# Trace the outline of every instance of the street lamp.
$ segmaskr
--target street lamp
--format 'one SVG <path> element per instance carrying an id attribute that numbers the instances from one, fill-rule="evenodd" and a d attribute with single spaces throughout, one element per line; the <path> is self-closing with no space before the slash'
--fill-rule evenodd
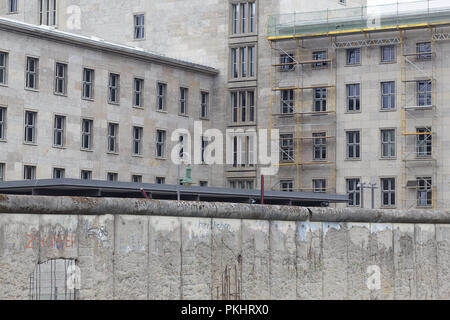
<path id="1" fill-rule="evenodd" d="M 191 172 L 192 170 L 189 164 L 189 160 L 186 160 L 187 164 L 188 163 L 185 176 L 181 182 L 181 184 L 187 188 L 191 187 L 192 184 L 194 184 L 192 179 L 191 176 Z M 181 160 L 178 166 L 177 188 L 177 199 L 179 202 L 181 197 L 180 194 L 180 175 L 181 167 L 184 162 L 185 161 Z M 190 160 L 190 154 L 183 152 L 183 156 L 186 155 Z"/>

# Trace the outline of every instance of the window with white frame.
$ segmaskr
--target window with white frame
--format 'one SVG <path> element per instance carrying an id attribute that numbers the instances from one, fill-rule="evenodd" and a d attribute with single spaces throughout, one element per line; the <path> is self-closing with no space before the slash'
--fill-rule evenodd
<path id="1" fill-rule="evenodd" d="M 327 186 L 326 179 L 314 179 L 312 180 L 313 188 L 313 192 L 316 193 L 326 193 L 327 191 Z"/>
<path id="2" fill-rule="evenodd" d="M 166 108 L 166 95 L 167 85 L 163 83 L 158 83 L 157 86 L 157 110 L 162 111 L 164 111 Z"/>
<path id="3" fill-rule="evenodd" d="M 361 110 L 360 101 L 360 84 L 349 84 L 345 87 L 347 87 L 347 112 L 358 112 Z"/>
<path id="4" fill-rule="evenodd" d="M 293 180 L 280 180 L 280 191 L 287 192 L 293 192 Z"/>
<path id="5" fill-rule="evenodd" d="M 37 112 L 29 111 L 25 111 L 25 121 L 24 125 L 25 127 L 24 142 L 27 143 L 32 144 L 36 143 L 36 128 L 37 116 Z"/>
<path id="6" fill-rule="evenodd" d="M 241 34 L 252 33 L 256 32 L 256 6 L 255 2 L 243 2 L 239 3 L 231 3 L 231 25 L 232 34 Z"/>
<path id="7" fill-rule="evenodd" d="M 133 129 L 133 155 L 142 155 L 142 146 L 143 132 L 143 128 L 141 127 L 134 126 Z"/>
<path id="8" fill-rule="evenodd" d="M 53 168 L 53 179 L 64 179 L 65 177 L 65 169 L 63 168 Z"/>
<path id="9" fill-rule="evenodd" d="M 209 118 L 208 117 L 209 96 L 209 93 L 202 90 L 200 95 L 201 97 L 201 107 L 200 118 L 205 119 Z"/>
<path id="10" fill-rule="evenodd" d="M 166 131 L 162 130 L 157 130 L 156 135 L 156 157 L 160 158 L 164 158 L 165 157 L 166 141 Z"/>
<path id="11" fill-rule="evenodd" d="M 320 132 L 316 133 L 313 133 L 313 160 L 320 161 L 326 160 L 327 158 L 327 143 L 326 132 Z"/>
<path id="12" fill-rule="evenodd" d="M 7 84 L 7 72 L 8 54 L 4 52 L 0 52 L 0 84 L 4 84 L 3 85 Z"/>
<path id="13" fill-rule="evenodd" d="M 382 110 L 392 110 L 396 108 L 396 90 L 395 81 L 389 81 L 387 82 L 382 82 L 381 85 L 381 92 Z"/>
<path id="14" fill-rule="evenodd" d="M 134 107 L 137 107 L 142 108 L 143 106 L 143 100 L 144 84 L 144 80 L 139 78 L 135 78 L 134 81 L 133 103 Z"/>
<path id="15" fill-rule="evenodd" d="M 238 123 L 255 122 L 255 99 L 253 90 L 246 91 L 231 91 L 232 113 L 232 123 Z"/>
<path id="16" fill-rule="evenodd" d="M 144 39 L 145 37 L 145 15 L 143 14 L 136 14 L 138 15 L 134 15 L 134 39 Z"/>
<path id="17" fill-rule="evenodd" d="M 381 154 L 382 158 L 395 158 L 396 154 L 396 144 L 395 129 L 385 129 L 381 130 Z"/>
<path id="18" fill-rule="evenodd" d="M 361 194 L 360 183 L 360 179 L 356 178 L 352 179 L 347 179 L 346 181 L 347 189 L 347 193 L 349 197 L 348 207 L 349 206 L 360 206 L 361 204 Z"/>
<path id="19" fill-rule="evenodd" d="M 232 79 L 247 78 L 252 78 L 256 76 L 255 61 L 256 58 L 255 53 L 255 46 L 242 46 L 244 47 L 231 48 L 232 66 Z"/>
<path id="20" fill-rule="evenodd" d="M 55 0 L 39 0 L 39 21 L 40 25 L 46 25 L 53 26 L 57 24 L 57 1 Z"/>
<path id="21" fill-rule="evenodd" d="M 64 147 L 65 143 L 65 135 L 66 117 L 64 116 L 59 115 L 55 115 L 54 120 L 54 128 L 53 132 L 54 138 L 54 146 L 57 147 Z"/>
<path id="22" fill-rule="evenodd" d="M 359 48 L 353 48 L 351 49 L 347 49 L 347 65 L 359 65 L 361 62 L 361 49 Z"/>
<path id="23" fill-rule="evenodd" d="M 281 113 L 284 114 L 292 114 L 294 111 L 295 97 L 294 90 L 292 89 L 287 89 L 285 90 L 280 90 L 280 94 L 281 100 L 280 98 L 281 106 Z"/>
<path id="24" fill-rule="evenodd" d="M 240 166 L 241 167 L 253 167 L 255 164 L 255 156 L 256 152 L 255 147 L 256 149 L 255 140 L 255 135 L 239 135 L 233 137 L 233 166 L 236 167 Z"/>
<path id="25" fill-rule="evenodd" d="M 65 95 L 67 91 L 67 64 L 61 63 L 56 63 L 55 72 L 55 92 L 56 94 Z"/>
<path id="26" fill-rule="evenodd" d="M 81 148 L 84 150 L 92 150 L 93 142 L 93 120 L 87 119 L 82 119 L 82 123 L 81 142 L 82 143 Z"/>
<path id="27" fill-rule="evenodd" d="M 28 165 L 24 165 L 24 180 L 35 180 L 36 178 L 36 166 Z"/>
<path id="28" fill-rule="evenodd" d="M 396 182 L 395 178 L 382 178 L 381 181 L 381 192 L 382 206 L 385 207 L 394 207 L 396 204 Z"/>
<path id="29" fill-rule="evenodd" d="M 280 162 L 285 163 L 289 163 L 294 161 L 294 141 L 293 134 L 280 134 Z"/>
<path id="30" fill-rule="evenodd" d="M 6 117 L 7 109 L 3 107 L 0 107 L 0 141 L 5 140 L 6 140 Z"/>
<path id="31" fill-rule="evenodd" d="M 417 81 L 417 96 L 418 106 L 423 107 L 427 107 L 432 106 L 432 81 L 430 80 L 425 80 L 421 81 Z"/>
<path id="32" fill-rule="evenodd" d="M 346 136 L 347 142 L 346 140 L 347 154 L 347 159 L 360 159 L 361 148 L 360 143 L 360 131 L 348 131 L 346 132 Z"/>
<path id="33" fill-rule="evenodd" d="M 8 0 L 8 13 L 17 13 L 18 11 L 18 0 Z"/>
<path id="34" fill-rule="evenodd" d="M 314 99 L 313 103 L 314 107 L 314 112 L 326 112 L 327 110 L 327 88 L 315 88 L 314 91 Z"/>
<path id="35" fill-rule="evenodd" d="M 82 95 L 83 99 L 94 99 L 94 77 L 95 71 L 91 69 L 85 68 L 83 70 Z"/>
<path id="36" fill-rule="evenodd" d="M 118 104 L 120 101 L 120 75 L 112 73 L 110 73 L 109 78 L 109 95 L 108 102 L 112 104 Z"/>
<path id="37" fill-rule="evenodd" d="M 118 135 L 119 125 L 115 123 L 108 123 L 108 152 L 113 153 L 118 153 Z"/>
<path id="38" fill-rule="evenodd" d="M 429 157 L 433 156 L 432 155 L 432 129 L 429 127 L 426 127 L 422 128 L 416 128 L 416 156 L 420 158 Z"/>
<path id="39" fill-rule="evenodd" d="M 26 70 L 26 82 L 25 84 L 26 88 L 31 89 L 38 89 L 38 77 L 39 59 L 37 58 L 31 57 L 27 57 Z"/>
<path id="40" fill-rule="evenodd" d="M 180 87 L 180 97 L 179 114 L 182 115 L 187 115 L 188 93 L 188 88 Z"/>
<path id="41" fill-rule="evenodd" d="M 431 207 L 433 203 L 433 191 L 432 178 L 430 177 L 417 177 L 417 206 L 420 207 Z"/>
<path id="42" fill-rule="evenodd" d="M 383 63 L 390 62 L 394 62 L 396 59 L 396 53 L 395 46 L 391 45 L 389 46 L 382 46 L 381 49 L 381 62 L 385 62 Z"/>

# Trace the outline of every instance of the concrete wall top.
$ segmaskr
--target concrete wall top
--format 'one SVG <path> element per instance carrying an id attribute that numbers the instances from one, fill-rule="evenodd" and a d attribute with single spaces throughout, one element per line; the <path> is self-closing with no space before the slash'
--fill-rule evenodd
<path id="1" fill-rule="evenodd" d="M 267 205 L 252 205 L 228 203 L 194 202 L 159 200 L 112 198 L 55 197 L 19 195 L 0 195 L 0 213 L 42 214 L 93 215 L 103 215 L 110 214 L 191 217 L 266 220 L 288 221 L 335 222 L 407 223 L 438 224 L 450 224 L 450 212 L 438 210 L 434 211 L 426 210 L 375 210 L 356 208 L 344 208 L 340 209 L 324 208 L 313 208 Z"/>

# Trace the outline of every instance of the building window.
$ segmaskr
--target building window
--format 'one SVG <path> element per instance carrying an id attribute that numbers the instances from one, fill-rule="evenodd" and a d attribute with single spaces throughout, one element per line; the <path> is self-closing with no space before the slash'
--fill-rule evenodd
<path id="1" fill-rule="evenodd" d="M 133 127 L 133 155 L 142 155 L 142 144 L 143 132 L 143 128 L 141 127 Z"/>
<path id="2" fill-rule="evenodd" d="M 92 171 L 88 170 L 81 170 L 81 179 L 84 180 L 92 180 Z"/>
<path id="3" fill-rule="evenodd" d="M 165 178 L 163 177 L 156 177 L 156 184 L 161 184 L 159 185 L 165 184 Z"/>
<path id="4" fill-rule="evenodd" d="M 315 88 L 314 91 L 314 112 L 326 112 L 327 110 L 327 88 Z"/>
<path id="5" fill-rule="evenodd" d="M 0 53 L 0 84 L 6 85 L 7 83 L 7 53 L 1 52 Z"/>
<path id="6" fill-rule="evenodd" d="M 145 37 L 145 18 L 144 14 L 140 14 L 138 15 L 134 15 L 134 39 L 144 39 Z"/>
<path id="7" fill-rule="evenodd" d="M 233 166 L 236 167 L 239 165 L 241 167 L 251 167 L 255 165 L 255 142 L 254 144 L 255 139 L 255 135 L 249 135 L 245 136 L 243 135 L 233 137 Z"/>
<path id="8" fill-rule="evenodd" d="M 322 60 L 327 60 L 327 51 L 315 51 L 317 52 L 313 52 L 313 60 L 322 61 L 324 62 L 315 62 L 313 65 L 314 68 L 324 68 L 328 67 L 328 62 Z"/>
<path id="9" fill-rule="evenodd" d="M 108 172 L 107 175 L 107 181 L 111 181 L 114 182 L 118 181 L 118 173 L 110 172 Z"/>
<path id="10" fill-rule="evenodd" d="M 26 72 L 26 88 L 31 89 L 37 89 L 38 87 L 38 73 L 39 59 L 30 57 L 27 57 Z"/>
<path id="11" fill-rule="evenodd" d="M 347 145 L 347 159 L 360 159 L 360 131 L 348 131 L 347 133 L 346 131 Z"/>
<path id="12" fill-rule="evenodd" d="M 208 181 L 199 181 L 199 186 L 202 187 L 208 187 Z"/>
<path id="13" fill-rule="evenodd" d="M 188 88 L 186 88 L 180 87 L 180 105 L 179 114 L 182 115 L 186 115 L 187 113 L 188 94 Z"/>
<path id="14" fill-rule="evenodd" d="M 428 107 L 432 106 L 432 81 L 430 80 L 427 80 L 423 81 L 418 81 L 417 84 L 417 92 L 418 106 L 423 107 Z"/>
<path id="15" fill-rule="evenodd" d="M 35 180 L 36 178 L 36 166 L 25 165 L 24 168 L 24 180 Z"/>
<path id="16" fill-rule="evenodd" d="M 49 25 L 51 26 L 56 25 L 57 21 L 57 1 L 55 0 L 40 0 L 39 3 L 39 17 L 40 25 Z"/>
<path id="17" fill-rule="evenodd" d="M 86 119 L 82 119 L 82 138 L 81 136 L 82 143 L 81 148 L 84 150 L 92 150 L 93 140 L 93 120 Z"/>
<path id="18" fill-rule="evenodd" d="M 313 160 L 317 160 L 322 161 L 327 159 L 327 143 L 326 132 L 322 132 L 318 133 L 313 133 Z"/>
<path id="19" fill-rule="evenodd" d="M 120 97 L 120 75 L 111 73 L 109 76 L 109 103 L 116 104 L 117 104 L 121 101 L 119 101 Z"/>
<path id="20" fill-rule="evenodd" d="M 313 186 L 313 192 L 318 193 L 326 193 L 327 191 L 326 179 L 314 179 L 312 180 Z"/>
<path id="21" fill-rule="evenodd" d="M 60 63 L 56 63 L 55 80 L 55 92 L 56 94 L 65 95 L 67 91 L 67 64 Z"/>
<path id="22" fill-rule="evenodd" d="M 395 178 L 382 178 L 381 181 L 381 187 L 382 206 L 385 207 L 394 207 L 396 204 L 396 183 Z"/>
<path id="23" fill-rule="evenodd" d="M 94 85 L 94 70 L 85 68 L 83 70 L 82 97 L 85 99 L 93 99 L 94 97 L 93 89 Z"/>
<path id="24" fill-rule="evenodd" d="M 289 89 L 287 90 L 282 90 L 280 91 L 281 99 L 281 113 L 284 114 L 292 114 L 294 111 L 294 102 L 295 100 L 294 95 L 294 91 L 293 89 Z"/>
<path id="25" fill-rule="evenodd" d="M 208 116 L 209 97 L 209 93 L 207 92 L 203 92 L 202 90 L 201 95 L 201 111 L 200 116 L 202 119 L 206 119 Z"/>
<path id="26" fill-rule="evenodd" d="M 357 65 L 361 63 L 361 59 L 360 48 L 355 48 L 351 49 L 347 49 L 347 64 L 350 65 Z"/>
<path id="27" fill-rule="evenodd" d="M 232 74 L 233 78 L 242 78 L 255 77 L 255 46 L 244 46 L 246 47 L 234 48 L 231 49 L 232 63 Z"/>
<path id="28" fill-rule="evenodd" d="M 360 84 L 348 84 L 347 87 L 347 111 L 350 112 L 356 112 L 360 111 Z"/>
<path id="29" fill-rule="evenodd" d="M 114 123 L 109 123 L 108 126 L 108 152 L 113 153 L 118 153 L 118 135 L 119 125 Z"/>
<path id="30" fill-rule="evenodd" d="M 140 175 L 132 175 L 131 180 L 134 183 L 142 183 L 142 176 Z"/>
<path id="31" fill-rule="evenodd" d="M 293 134 L 280 134 L 280 162 L 284 163 L 288 162 L 293 162 L 294 160 L 294 143 Z"/>
<path id="32" fill-rule="evenodd" d="M 247 2 L 243 3 L 238 3 L 232 4 L 231 11 L 232 9 L 232 34 L 250 33 L 254 33 L 256 30 L 256 6 L 254 2 Z"/>
<path id="33" fill-rule="evenodd" d="M 6 180 L 5 175 L 6 175 L 5 170 L 5 165 L 4 163 L 0 163 L 0 182 L 2 182 Z"/>
<path id="34" fill-rule="evenodd" d="M 396 90 L 395 83 L 394 81 L 390 81 L 388 82 L 382 82 L 381 85 L 382 95 L 381 100 L 382 98 L 382 109 L 385 110 L 391 110 L 396 108 Z"/>
<path id="35" fill-rule="evenodd" d="M 9 0 L 8 3 L 8 12 L 11 13 L 17 13 L 18 11 L 18 0 Z"/>
<path id="36" fill-rule="evenodd" d="M 420 42 L 422 43 L 417 43 L 416 46 L 417 58 L 420 60 L 429 60 L 432 58 L 432 54 L 431 50 L 432 46 L 431 47 L 431 42 Z"/>
<path id="37" fill-rule="evenodd" d="M 417 177 L 417 206 L 420 207 L 432 207 L 433 195 L 432 178 L 430 177 Z"/>
<path id="38" fill-rule="evenodd" d="M 201 138 L 201 150 L 202 154 L 201 155 L 201 159 L 202 163 L 205 163 L 206 161 L 206 149 L 209 142 L 203 135 Z"/>
<path id="39" fill-rule="evenodd" d="M 6 108 L 2 107 L 0 107 L 0 141 L 5 140 L 6 140 Z"/>
<path id="40" fill-rule="evenodd" d="M 166 108 L 166 88 L 167 88 L 166 84 L 160 83 L 158 83 L 157 86 L 157 110 L 162 111 L 164 111 Z"/>
<path id="41" fill-rule="evenodd" d="M 64 147 L 65 143 L 65 126 L 66 118 L 67 117 L 63 116 L 56 115 L 54 119 L 54 146 L 59 147 Z"/>
<path id="42" fill-rule="evenodd" d="M 381 144 L 382 158 L 395 158 L 396 154 L 396 143 L 395 130 L 393 129 L 389 129 L 387 130 L 381 130 Z"/>
<path id="43" fill-rule="evenodd" d="M 429 128 L 417 128 L 416 131 L 417 135 L 416 136 L 416 153 L 417 157 L 431 157 L 432 155 L 432 133 L 431 128 L 427 127 Z"/>
<path id="44" fill-rule="evenodd" d="M 347 187 L 347 191 L 349 198 L 348 206 L 360 206 L 361 189 L 360 188 L 360 179 L 347 179 L 346 181 Z"/>
<path id="45" fill-rule="evenodd" d="M 255 122 L 255 106 L 254 91 L 231 91 L 232 111 L 232 123 L 245 122 Z"/>
<path id="46" fill-rule="evenodd" d="M 230 188 L 235 189 L 245 189 L 249 190 L 254 189 L 254 181 L 252 180 L 229 180 L 229 182 Z"/>
<path id="47" fill-rule="evenodd" d="M 134 107 L 142 108 L 143 106 L 143 99 L 144 81 L 143 79 L 135 78 L 134 79 L 134 86 L 133 99 L 133 103 Z"/>
<path id="48" fill-rule="evenodd" d="M 53 171 L 53 179 L 64 179 L 65 177 L 65 169 L 61 168 L 54 168 Z"/>
<path id="49" fill-rule="evenodd" d="M 161 158 L 165 157 L 165 151 L 166 135 L 166 131 L 162 130 L 157 130 L 156 138 L 156 157 Z"/>
<path id="50" fill-rule="evenodd" d="M 280 57 L 280 71 L 287 71 L 294 70 L 296 62 L 294 60 L 293 55 L 289 54 L 281 54 Z"/>
<path id="51" fill-rule="evenodd" d="M 396 53 L 395 46 L 382 46 L 381 49 L 381 62 L 385 62 L 383 63 L 390 62 L 394 62 L 396 59 Z"/>
<path id="52" fill-rule="evenodd" d="M 280 180 L 280 191 L 287 192 L 293 192 L 293 181 L 291 180 Z"/>
<path id="53" fill-rule="evenodd" d="M 27 111 L 25 113 L 25 136 L 24 134 L 25 143 L 30 143 L 32 144 L 36 143 L 36 128 L 37 112 Z"/>

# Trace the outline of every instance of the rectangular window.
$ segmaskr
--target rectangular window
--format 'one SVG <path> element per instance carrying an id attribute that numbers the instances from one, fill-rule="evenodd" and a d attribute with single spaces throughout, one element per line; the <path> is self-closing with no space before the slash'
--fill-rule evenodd
<path id="1" fill-rule="evenodd" d="M 417 177 L 417 206 L 420 207 L 431 207 L 432 205 L 433 197 L 433 193 L 432 178 L 430 177 Z"/>
<path id="2" fill-rule="evenodd" d="M 201 92 L 201 112 L 200 116 L 202 119 L 206 119 L 208 116 L 209 95 L 209 93 L 207 92 Z"/>
<path id="3" fill-rule="evenodd" d="M 280 191 L 287 192 L 293 192 L 293 181 L 291 180 L 280 180 Z"/>
<path id="4" fill-rule="evenodd" d="M 0 84 L 7 84 L 7 53 L 3 52 L 0 52 Z"/>
<path id="5" fill-rule="evenodd" d="M 250 22 L 250 32 L 252 33 L 256 31 L 256 5 L 254 2 L 250 2 L 249 4 Z"/>
<path id="6" fill-rule="evenodd" d="M 118 153 L 118 135 L 119 125 L 114 123 L 109 123 L 108 126 L 108 152 L 114 153 Z"/>
<path id="7" fill-rule="evenodd" d="M 25 165 L 24 168 L 24 180 L 35 180 L 36 178 L 36 166 Z"/>
<path id="8" fill-rule="evenodd" d="M 0 141 L 6 139 L 6 108 L 0 107 Z"/>
<path id="9" fill-rule="evenodd" d="M 81 179 L 84 180 L 92 180 L 92 171 L 88 170 L 81 170 Z"/>
<path id="10" fill-rule="evenodd" d="M 8 12 L 11 13 L 17 13 L 18 11 L 18 0 L 9 0 L 8 3 Z"/>
<path id="11" fill-rule="evenodd" d="M 393 129 L 389 129 L 387 130 L 381 130 L 381 146 L 382 158 L 395 158 L 396 154 L 396 143 L 395 130 Z"/>
<path id="12" fill-rule="evenodd" d="M 346 131 L 347 145 L 347 159 L 360 159 L 360 132 L 358 131 L 348 131 L 347 133 Z"/>
<path id="13" fill-rule="evenodd" d="M 237 3 L 231 4 L 231 22 L 232 26 L 231 29 L 233 34 L 239 34 L 254 33 L 256 30 L 256 6 L 254 2 L 245 2 L 241 3 Z"/>
<path id="14" fill-rule="evenodd" d="M 65 169 L 61 168 L 54 168 L 53 171 L 53 179 L 64 179 L 65 177 Z"/>
<path id="15" fill-rule="evenodd" d="M 288 162 L 293 162 L 294 160 L 294 143 L 293 134 L 280 134 L 280 162 L 284 163 Z"/>
<path id="16" fill-rule="evenodd" d="M 82 138 L 81 136 L 82 143 L 81 148 L 84 150 L 92 150 L 93 140 L 93 120 L 86 119 L 82 119 Z"/>
<path id="17" fill-rule="evenodd" d="M 58 94 L 65 95 L 67 91 L 67 64 L 60 63 L 56 63 L 55 80 L 55 93 Z"/>
<path id="18" fill-rule="evenodd" d="M 391 81 L 387 82 L 382 82 L 381 84 L 381 88 L 382 98 L 381 96 L 382 104 L 382 109 L 385 110 L 391 110 L 396 108 L 396 88 L 395 83 L 394 81 Z"/>
<path id="19" fill-rule="evenodd" d="M 430 60 L 432 57 L 432 53 L 431 48 L 432 50 L 431 42 L 422 42 L 416 44 L 416 52 L 418 53 L 417 58 L 420 60 Z"/>
<path id="20" fill-rule="evenodd" d="M 314 91 L 314 112 L 326 112 L 327 110 L 327 88 L 315 88 Z"/>
<path id="21" fill-rule="evenodd" d="M 417 84 L 417 92 L 418 106 L 423 107 L 428 107 L 432 106 L 432 81 L 430 80 L 427 80 L 423 81 L 418 81 Z"/>
<path id="22" fill-rule="evenodd" d="M 431 128 L 427 127 L 429 128 L 417 128 L 416 131 L 417 135 L 416 136 L 416 156 L 421 158 L 426 157 L 431 157 L 432 155 L 432 133 Z"/>
<path id="23" fill-rule="evenodd" d="M 108 172 L 107 175 L 107 181 L 111 181 L 114 182 L 118 181 L 118 173 L 110 172 Z"/>
<path id="24" fill-rule="evenodd" d="M 313 192 L 316 193 L 326 193 L 327 191 L 326 179 L 314 179 L 312 180 L 313 186 Z"/>
<path id="25" fill-rule="evenodd" d="M 142 183 L 142 176 L 140 175 L 132 175 L 131 180 L 134 183 Z"/>
<path id="26" fill-rule="evenodd" d="M 27 57 L 26 72 L 26 88 L 31 89 L 38 89 L 38 73 L 39 59 L 30 57 Z"/>
<path id="27" fill-rule="evenodd" d="M 209 142 L 203 135 L 201 138 L 201 150 L 202 154 L 201 155 L 201 159 L 202 163 L 205 163 L 206 159 L 206 149 Z"/>
<path id="28" fill-rule="evenodd" d="M 157 130 L 156 138 L 156 157 L 161 158 L 165 157 L 165 151 L 166 135 L 166 131 L 161 130 Z"/>
<path id="29" fill-rule="evenodd" d="M 5 179 L 6 172 L 5 174 L 5 165 L 4 163 L 0 163 L 0 182 L 1 182 L 5 181 L 6 177 Z"/>
<path id="30" fill-rule="evenodd" d="M 352 206 L 356 207 L 360 206 L 360 204 L 361 190 L 359 185 L 360 183 L 360 179 L 347 179 L 346 182 L 347 187 L 347 191 L 349 198 L 348 206 Z"/>
<path id="31" fill-rule="evenodd" d="M 109 78 L 109 103 L 116 104 L 120 103 L 120 75 L 116 74 L 110 73 Z"/>
<path id="32" fill-rule="evenodd" d="M 144 14 L 140 14 L 138 15 L 134 15 L 134 39 L 144 39 L 145 37 L 145 18 Z"/>
<path id="33" fill-rule="evenodd" d="M 395 178 L 382 178 L 381 181 L 381 192 L 382 206 L 385 207 L 394 207 L 396 204 L 396 183 Z"/>
<path id="34" fill-rule="evenodd" d="M 240 78 L 255 77 L 256 72 L 255 68 L 256 64 L 255 58 L 256 60 L 255 46 L 244 46 L 246 47 L 235 48 L 231 48 L 232 68 L 232 78 Z"/>
<path id="35" fill-rule="evenodd" d="M 188 89 L 186 88 L 180 87 L 180 105 L 179 114 L 182 115 L 186 115 L 187 113 L 188 94 Z"/>
<path id="36" fill-rule="evenodd" d="M 56 25 L 57 21 L 57 1 L 55 0 L 39 0 L 39 17 L 40 25 L 48 25 L 52 26 Z"/>
<path id="37" fill-rule="evenodd" d="M 313 52 L 313 60 L 321 61 L 326 60 L 327 60 L 327 51 L 315 51 L 317 52 Z M 326 62 L 315 62 L 313 65 L 314 68 L 324 68 L 328 67 L 328 62 L 324 61 Z"/>
<path id="38" fill-rule="evenodd" d="M 144 81 L 143 79 L 135 78 L 134 80 L 134 84 L 133 103 L 135 105 L 133 106 L 142 108 L 143 106 L 143 97 L 144 85 Z"/>
<path id="39" fill-rule="evenodd" d="M 64 147 L 65 143 L 65 126 L 66 118 L 67 117 L 63 116 L 56 115 L 54 119 L 54 146 L 59 147 Z"/>
<path id="40" fill-rule="evenodd" d="M 360 111 L 361 108 L 360 103 L 360 84 L 348 84 L 347 87 L 347 111 L 350 112 L 356 112 Z"/>
<path id="41" fill-rule="evenodd" d="M 239 9 L 240 8 L 239 4 L 232 4 L 232 22 L 233 28 L 232 26 L 233 34 L 238 34 L 239 32 L 239 16 L 240 18 Z"/>
<path id="42" fill-rule="evenodd" d="M 208 181 L 199 181 L 199 186 L 202 187 L 208 187 Z"/>
<path id="43" fill-rule="evenodd" d="M 84 68 L 83 71 L 82 95 L 83 99 L 93 99 L 94 97 L 94 70 L 86 68 Z"/>
<path id="44" fill-rule="evenodd" d="M 232 123 L 245 122 L 255 122 L 255 106 L 254 91 L 231 91 L 232 113 Z"/>
<path id="45" fill-rule="evenodd" d="M 255 152 L 254 135 L 241 135 L 233 137 L 233 166 L 236 167 L 239 165 L 241 167 L 245 167 L 249 166 L 250 167 L 254 166 L 255 162 Z"/>
<path id="46" fill-rule="evenodd" d="M 382 46 L 381 49 L 381 62 L 394 62 L 396 59 L 396 53 L 395 46 Z"/>
<path id="47" fill-rule="evenodd" d="M 25 143 L 29 143 L 33 144 L 36 143 L 36 128 L 37 112 L 27 111 L 25 113 L 25 133 L 24 137 Z"/>
<path id="48" fill-rule="evenodd" d="M 142 155 L 142 146 L 143 132 L 143 128 L 141 127 L 133 127 L 133 154 L 136 155 Z"/>
<path id="49" fill-rule="evenodd" d="M 249 190 L 254 189 L 254 181 L 252 180 L 229 180 L 229 182 L 230 188 L 235 189 L 245 189 Z"/>
<path id="50" fill-rule="evenodd" d="M 350 65 L 357 65 L 361 63 L 361 59 L 360 48 L 355 48 L 351 49 L 347 49 L 347 64 Z"/>
<path id="51" fill-rule="evenodd" d="M 244 4 L 241 4 L 241 33 L 247 33 L 248 27 L 248 8 L 246 3 L 242 3 Z"/>
<path id="52" fill-rule="evenodd" d="M 156 184 L 165 184 L 165 178 L 163 177 L 156 177 Z"/>
<path id="53" fill-rule="evenodd" d="M 313 160 L 317 160 L 322 161 L 327 159 L 327 143 L 326 132 L 323 132 L 319 133 L 313 133 Z"/>
<path id="54" fill-rule="evenodd" d="M 293 54 L 281 54 L 280 57 L 280 71 L 287 71 L 294 70 L 296 62 L 294 61 Z"/>
<path id="55" fill-rule="evenodd" d="M 157 86 L 157 110 L 162 111 L 164 111 L 166 108 L 166 92 L 167 88 L 166 84 L 160 83 L 158 83 Z"/>
<path id="56" fill-rule="evenodd" d="M 281 99 L 281 113 L 284 114 L 292 114 L 294 111 L 294 104 L 295 102 L 294 91 L 293 89 L 290 89 L 286 90 L 282 90 L 280 91 Z"/>

